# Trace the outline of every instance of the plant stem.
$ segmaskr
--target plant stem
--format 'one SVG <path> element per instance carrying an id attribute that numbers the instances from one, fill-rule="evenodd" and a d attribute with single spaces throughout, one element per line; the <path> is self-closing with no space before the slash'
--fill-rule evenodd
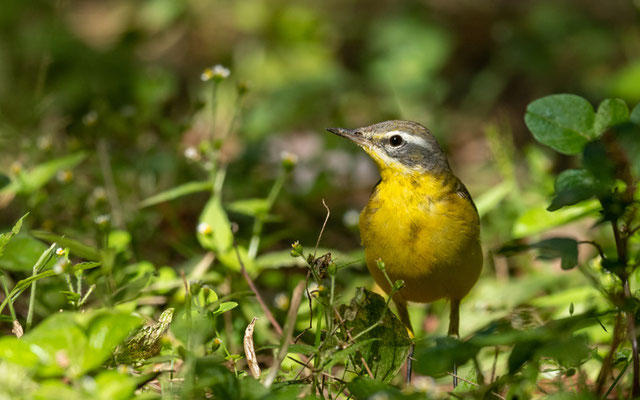
<path id="1" fill-rule="evenodd" d="M 44 251 L 36 263 L 33 267 L 32 274 L 33 276 L 37 275 L 50 259 L 57 245 L 56 243 L 53 243 L 48 249 Z M 30 330 L 32 325 L 35 300 L 37 286 L 37 282 L 38 281 L 34 280 L 31 285 L 31 289 L 26 323 L 26 330 Z"/>
<path id="2" fill-rule="evenodd" d="M 13 301 L 10 298 L 10 294 L 7 286 L 5 273 L 0 277 L 1 278 L 6 298 L 8 299 L 8 303 L 11 315 L 14 321 L 17 319 L 13 305 Z"/>
<path id="3" fill-rule="evenodd" d="M 288 174 L 284 171 L 282 171 L 274 183 L 266 199 L 266 208 L 263 215 L 259 215 L 255 217 L 248 253 L 249 259 L 254 259 L 257 254 L 265 218 L 272 208 L 282 188 Z"/>

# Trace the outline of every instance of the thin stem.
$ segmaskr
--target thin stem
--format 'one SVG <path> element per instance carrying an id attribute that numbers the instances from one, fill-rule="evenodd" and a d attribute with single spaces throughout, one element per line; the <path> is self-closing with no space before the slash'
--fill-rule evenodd
<path id="1" fill-rule="evenodd" d="M 273 327 L 279 335 L 283 335 L 283 331 L 281 327 L 275 319 L 263 299 L 253 281 L 247 272 L 243 261 L 240 255 L 236 241 L 234 236 L 233 244 L 238 261 L 241 267 L 241 272 L 248 284 L 253 293 L 254 293 L 259 304 L 265 314 Z"/>
<path id="2" fill-rule="evenodd" d="M 3 288 L 5 293 L 5 297 L 8 299 L 8 303 L 11 315 L 14 321 L 17 320 L 16 314 L 13 305 L 13 301 L 11 300 L 9 291 L 7 286 L 5 273 L 4 275 L 4 272 L 0 277 L 2 281 Z"/>
<path id="3" fill-rule="evenodd" d="M 278 195 L 280 192 L 286 179 L 288 174 L 283 170 L 274 183 L 266 199 L 266 208 L 264 211 L 264 215 L 259 215 L 255 217 L 248 253 L 249 258 L 253 260 L 256 256 L 259 248 L 260 239 L 262 232 L 265 218 L 272 208 Z"/>
<path id="4" fill-rule="evenodd" d="M 57 244 L 53 243 L 48 249 L 44 251 L 36 263 L 33 267 L 32 274 L 34 276 L 38 274 L 44 266 L 45 266 L 52 256 Z M 33 315 L 35 303 L 35 299 L 37 286 L 37 280 L 34 280 L 31 285 L 31 289 L 26 322 L 26 329 L 30 330 L 33 320 Z"/>

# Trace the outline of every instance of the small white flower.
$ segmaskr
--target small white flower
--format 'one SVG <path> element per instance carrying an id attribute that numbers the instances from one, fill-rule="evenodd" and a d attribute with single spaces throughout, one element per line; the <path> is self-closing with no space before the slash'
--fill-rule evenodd
<path id="1" fill-rule="evenodd" d="M 97 200 L 102 200 L 106 199 L 106 191 L 104 187 L 98 186 L 93 190 L 92 195 L 93 198 Z"/>
<path id="2" fill-rule="evenodd" d="M 212 229 L 211 225 L 206 222 L 200 222 L 197 227 L 197 231 L 198 233 L 203 235 L 207 235 L 212 233 Z"/>
<path id="3" fill-rule="evenodd" d="M 42 135 L 44 136 L 40 136 L 37 140 L 37 147 L 41 150 L 47 150 L 51 148 L 52 144 L 52 139 L 50 135 Z"/>
<path id="4" fill-rule="evenodd" d="M 63 248 L 59 247 L 56 251 L 56 255 L 61 256 L 65 254 L 65 252 Z"/>
<path id="5" fill-rule="evenodd" d="M 283 165 L 287 168 L 292 168 L 297 164 L 298 160 L 298 156 L 295 154 L 287 151 L 283 151 L 282 153 L 281 151 L 281 160 Z"/>
<path id="6" fill-rule="evenodd" d="M 97 225 L 101 225 L 102 226 L 107 224 L 110 220 L 110 216 L 106 214 L 104 214 L 96 217 L 94 221 Z"/>
<path id="7" fill-rule="evenodd" d="M 229 77 L 230 75 L 230 70 L 219 64 L 212 67 L 206 68 L 202 73 L 200 77 L 202 81 L 206 82 L 212 79 L 216 81 L 220 81 Z"/>
<path id="8" fill-rule="evenodd" d="M 274 299 L 274 303 L 277 308 L 284 311 L 288 309 L 290 304 L 288 296 L 284 293 L 278 293 Z"/>
<path id="9" fill-rule="evenodd" d="M 73 174 L 71 170 L 62 170 L 57 173 L 57 180 L 63 183 L 67 183 L 71 181 L 73 177 Z"/>
<path id="10" fill-rule="evenodd" d="M 190 159 L 188 160 L 196 161 L 200 159 L 200 154 L 196 148 L 192 146 L 185 148 L 184 154 L 185 158 Z"/>
<path id="11" fill-rule="evenodd" d="M 84 115 L 82 120 L 85 126 L 91 126 L 95 125 L 98 119 L 98 113 L 93 110 L 88 112 L 88 113 Z"/>

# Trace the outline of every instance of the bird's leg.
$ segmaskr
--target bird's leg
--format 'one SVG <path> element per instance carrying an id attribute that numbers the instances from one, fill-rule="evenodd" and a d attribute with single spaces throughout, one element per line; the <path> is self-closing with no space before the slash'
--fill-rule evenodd
<path id="1" fill-rule="evenodd" d="M 413 341 L 414 337 L 414 333 L 409 316 L 407 308 L 407 302 L 400 296 L 396 295 L 393 299 L 396 305 L 399 317 L 401 321 L 405 326 L 408 331 L 411 340 L 410 349 L 407 361 L 406 380 L 407 384 L 411 382 L 412 368 L 412 361 L 414 350 L 414 345 Z"/>
<path id="2" fill-rule="evenodd" d="M 455 299 L 451 299 L 450 312 L 450 320 L 448 332 L 448 336 L 453 336 L 459 339 L 459 316 L 460 300 Z M 453 369 L 453 388 L 455 389 L 458 383 L 457 372 L 457 366 L 454 362 Z"/>

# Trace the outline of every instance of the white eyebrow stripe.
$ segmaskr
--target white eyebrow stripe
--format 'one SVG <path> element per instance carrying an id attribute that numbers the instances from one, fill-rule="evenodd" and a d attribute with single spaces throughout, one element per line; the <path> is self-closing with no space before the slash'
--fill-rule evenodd
<path id="1" fill-rule="evenodd" d="M 417 137 L 406 132 L 394 130 L 395 131 L 390 131 L 386 133 L 385 137 L 390 137 L 394 135 L 400 135 L 406 142 L 411 143 L 429 150 L 431 146 L 427 141 L 420 137 Z"/>

